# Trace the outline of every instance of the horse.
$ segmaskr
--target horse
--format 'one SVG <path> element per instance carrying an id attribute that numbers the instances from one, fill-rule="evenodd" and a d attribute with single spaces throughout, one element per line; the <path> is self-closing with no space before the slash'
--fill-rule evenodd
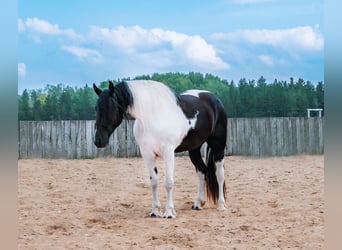
<path id="1" fill-rule="evenodd" d="M 201 210 L 205 203 L 205 192 L 208 200 L 216 205 L 218 210 L 225 210 L 226 191 L 224 173 L 224 151 L 226 143 L 227 127 L 227 119 L 223 105 L 219 98 L 209 91 L 192 89 L 178 95 L 163 83 L 151 80 L 132 80 L 121 82 L 115 85 L 110 80 L 108 89 L 102 90 L 93 83 L 93 88 L 98 97 L 96 108 L 95 136 L 94 143 L 99 149 L 108 146 L 110 136 L 128 114 L 135 119 L 133 130 L 135 138 L 139 146 L 141 155 L 149 173 L 152 192 L 152 210 L 149 217 L 176 218 L 176 213 L 173 202 L 174 168 L 175 152 L 188 151 L 191 161 L 195 167 L 198 178 L 198 189 L 197 196 L 192 206 L 193 210 Z M 167 193 L 167 200 L 164 214 L 162 216 L 158 192 L 158 170 L 156 164 L 157 157 L 161 157 L 165 165 L 164 185 Z M 207 145 L 205 164 L 202 158 L 200 148 L 206 141 Z"/>

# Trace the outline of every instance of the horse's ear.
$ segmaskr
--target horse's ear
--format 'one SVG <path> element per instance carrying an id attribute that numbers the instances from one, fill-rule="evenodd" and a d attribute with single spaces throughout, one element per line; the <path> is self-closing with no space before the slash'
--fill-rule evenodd
<path id="1" fill-rule="evenodd" d="M 109 92 L 112 97 L 114 93 L 114 85 L 112 81 L 109 81 Z"/>
<path id="2" fill-rule="evenodd" d="M 95 92 L 98 96 L 101 94 L 102 90 L 99 89 L 95 84 L 94 82 L 93 84 L 93 88 Z"/>

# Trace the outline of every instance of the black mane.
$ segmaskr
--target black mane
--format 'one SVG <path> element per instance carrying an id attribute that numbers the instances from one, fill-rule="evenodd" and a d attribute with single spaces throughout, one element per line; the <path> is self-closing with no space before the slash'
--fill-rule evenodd
<path id="1" fill-rule="evenodd" d="M 129 88 L 127 83 L 125 82 L 121 82 L 114 86 L 114 94 L 118 103 L 119 107 L 124 114 L 127 110 L 129 106 L 133 105 L 133 96 L 130 89 Z"/>

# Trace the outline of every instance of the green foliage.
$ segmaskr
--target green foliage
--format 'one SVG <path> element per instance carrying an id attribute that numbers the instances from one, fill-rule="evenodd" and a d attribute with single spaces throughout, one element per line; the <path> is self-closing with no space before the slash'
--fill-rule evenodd
<path id="1" fill-rule="evenodd" d="M 84 88 L 74 88 L 60 84 L 55 86 L 51 85 L 47 85 L 44 90 L 34 90 L 30 91 L 24 90 L 22 95 L 19 97 L 18 116 L 19 120 L 91 120 L 95 119 L 95 106 L 97 98 L 92 88 L 86 85 Z"/>
<path id="2" fill-rule="evenodd" d="M 183 73 L 178 73 L 168 73 L 136 76 L 134 79 L 156 80 L 164 83 L 176 92 L 177 94 L 189 89 L 199 89 L 208 90 L 214 93 L 220 98 L 224 105 L 228 117 L 267 117 L 306 116 L 306 108 L 324 108 L 324 86 L 323 82 L 319 82 L 315 85 L 308 81 L 301 79 L 295 80 L 291 77 L 289 82 L 275 80 L 271 83 L 267 83 L 266 79 L 262 76 L 256 81 L 243 78 L 235 85 L 234 81 L 229 82 L 211 74 L 202 74 L 197 72 Z M 18 120 L 90 120 L 95 119 L 95 108 L 97 97 L 91 86 L 86 85 L 81 88 L 66 86 L 62 84 L 54 85 L 47 85 L 44 90 L 25 90 L 18 97 L 18 102 L 19 106 L 18 115 Z M 104 81 L 98 84 L 101 89 L 108 88 L 108 81 Z M 117 79 L 114 83 L 130 79 Z"/>
<path id="3" fill-rule="evenodd" d="M 32 112 L 31 114 L 32 109 L 30 103 L 30 97 L 28 91 L 25 89 L 22 94 L 22 95 L 18 97 L 18 106 L 19 104 L 18 116 L 19 120 L 32 120 Z"/>

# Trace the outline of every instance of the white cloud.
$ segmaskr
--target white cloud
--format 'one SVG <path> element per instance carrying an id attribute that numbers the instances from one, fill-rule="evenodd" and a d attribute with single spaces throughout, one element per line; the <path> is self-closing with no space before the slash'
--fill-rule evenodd
<path id="1" fill-rule="evenodd" d="M 25 63 L 18 63 L 18 76 L 21 77 L 25 77 L 26 75 L 26 67 Z"/>
<path id="2" fill-rule="evenodd" d="M 91 26 L 90 37 L 96 40 L 101 40 L 99 41 L 105 40 L 113 45 L 121 47 L 129 50 L 130 49 L 137 48 L 141 46 L 157 45 L 161 40 L 152 32 L 148 30 L 143 29 L 139 26 L 135 26 L 128 28 L 123 26 L 119 26 L 114 29 L 103 28 L 95 26 Z"/>
<path id="3" fill-rule="evenodd" d="M 278 48 L 284 49 L 289 51 L 306 50 L 316 51 L 323 49 L 324 41 L 322 33 L 319 30 L 318 26 L 313 27 L 309 26 L 300 26 L 295 28 L 285 29 L 278 29 L 270 30 L 266 29 L 248 30 L 238 30 L 234 32 L 230 33 L 216 33 L 212 35 L 213 39 L 233 41 L 238 40 L 244 40 L 250 43 L 255 44 L 260 44 L 269 45 Z"/>
<path id="4" fill-rule="evenodd" d="M 41 19 L 35 18 L 28 18 L 24 21 L 20 19 L 18 21 L 18 31 L 21 32 L 26 31 L 24 30 L 29 30 L 35 33 L 35 34 L 54 35 L 64 36 L 73 39 L 79 39 L 83 38 L 79 35 L 75 33 L 73 29 L 61 29 L 58 24 L 52 24 L 47 21 Z"/>
<path id="5" fill-rule="evenodd" d="M 90 62 L 99 63 L 103 62 L 103 57 L 98 51 L 93 49 L 85 48 L 74 46 L 62 46 L 61 49 L 75 56 L 81 60 L 90 61 Z"/>
<path id="6" fill-rule="evenodd" d="M 217 56 L 217 54 L 213 46 L 209 44 L 207 44 L 205 40 L 202 38 L 198 36 L 190 36 L 182 43 L 181 43 L 179 47 L 181 51 L 185 51 L 186 54 L 189 59 L 194 62 L 201 65 L 205 66 L 206 64 L 215 66 L 219 69 L 228 69 L 229 67 L 228 63 L 223 62 L 221 58 Z"/>
<path id="7" fill-rule="evenodd" d="M 274 64 L 273 58 L 271 56 L 265 55 L 262 55 L 258 56 L 259 60 L 265 64 L 269 66 L 273 66 Z"/>
<path id="8" fill-rule="evenodd" d="M 127 58 L 149 58 L 155 62 L 160 61 L 160 63 L 151 63 L 155 65 L 167 65 L 171 66 L 180 65 L 189 65 L 196 69 L 210 71 L 216 71 L 229 69 L 230 65 L 222 60 L 214 46 L 206 42 L 201 36 L 195 35 L 189 35 L 172 31 L 157 28 L 151 29 L 145 29 L 137 25 L 130 27 L 119 26 L 113 29 L 105 28 L 91 25 L 89 33 L 83 36 L 79 35 L 72 29 L 61 29 L 58 24 L 53 24 L 48 21 L 34 17 L 35 18 L 26 18 L 26 20 L 18 19 L 18 32 L 29 32 L 32 39 L 39 44 L 42 35 L 57 36 L 64 38 L 68 38 L 77 43 L 77 45 L 67 46 L 62 45 L 61 49 L 76 56 L 80 59 L 98 63 L 103 61 L 104 55 L 109 58 L 114 52 L 124 53 Z M 95 49 L 86 48 L 88 45 L 78 46 L 86 41 L 90 43 Z M 111 47 L 105 46 L 106 42 Z M 58 41 L 64 43 L 63 39 Z M 162 59 L 157 57 L 163 55 Z M 149 64 L 148 61 L 143 63 Z"/>
<path id="9" fill-rule="evenodd" d="M 181 62 L 185 62 L 203 68 L 213 70 L 218 70 L 229 69 L 229 65 L 219 57 L 214 47 L 206 42 L 203 38 L 197 35 L 192 36 L 181 33 L 156 28 L 152 29 L 144 29 L 139 26 L 127 27 L 119 26 L 114 29 L 103 28 L 95 26 L 92 26 L 89 34 L 90 39 L 100 42 L 105 41 L 112 45 L 119 48 L 126 53 L 137 54 L 141 53 L 144 54 L 144 50 L 154 49 L 153 52 L 148 53 L 150 58 L 154 52 L 157 56 L 161 49 L 166 55 L 165 51 L 171 51 L 170 55 L 175 56 L 174 60 L 174 64 Z M 165 58 L 160 58 L 160 60 L 165 60 Z M 158 60 L 158 58 L 154 58 L 154 60 Z"/>

